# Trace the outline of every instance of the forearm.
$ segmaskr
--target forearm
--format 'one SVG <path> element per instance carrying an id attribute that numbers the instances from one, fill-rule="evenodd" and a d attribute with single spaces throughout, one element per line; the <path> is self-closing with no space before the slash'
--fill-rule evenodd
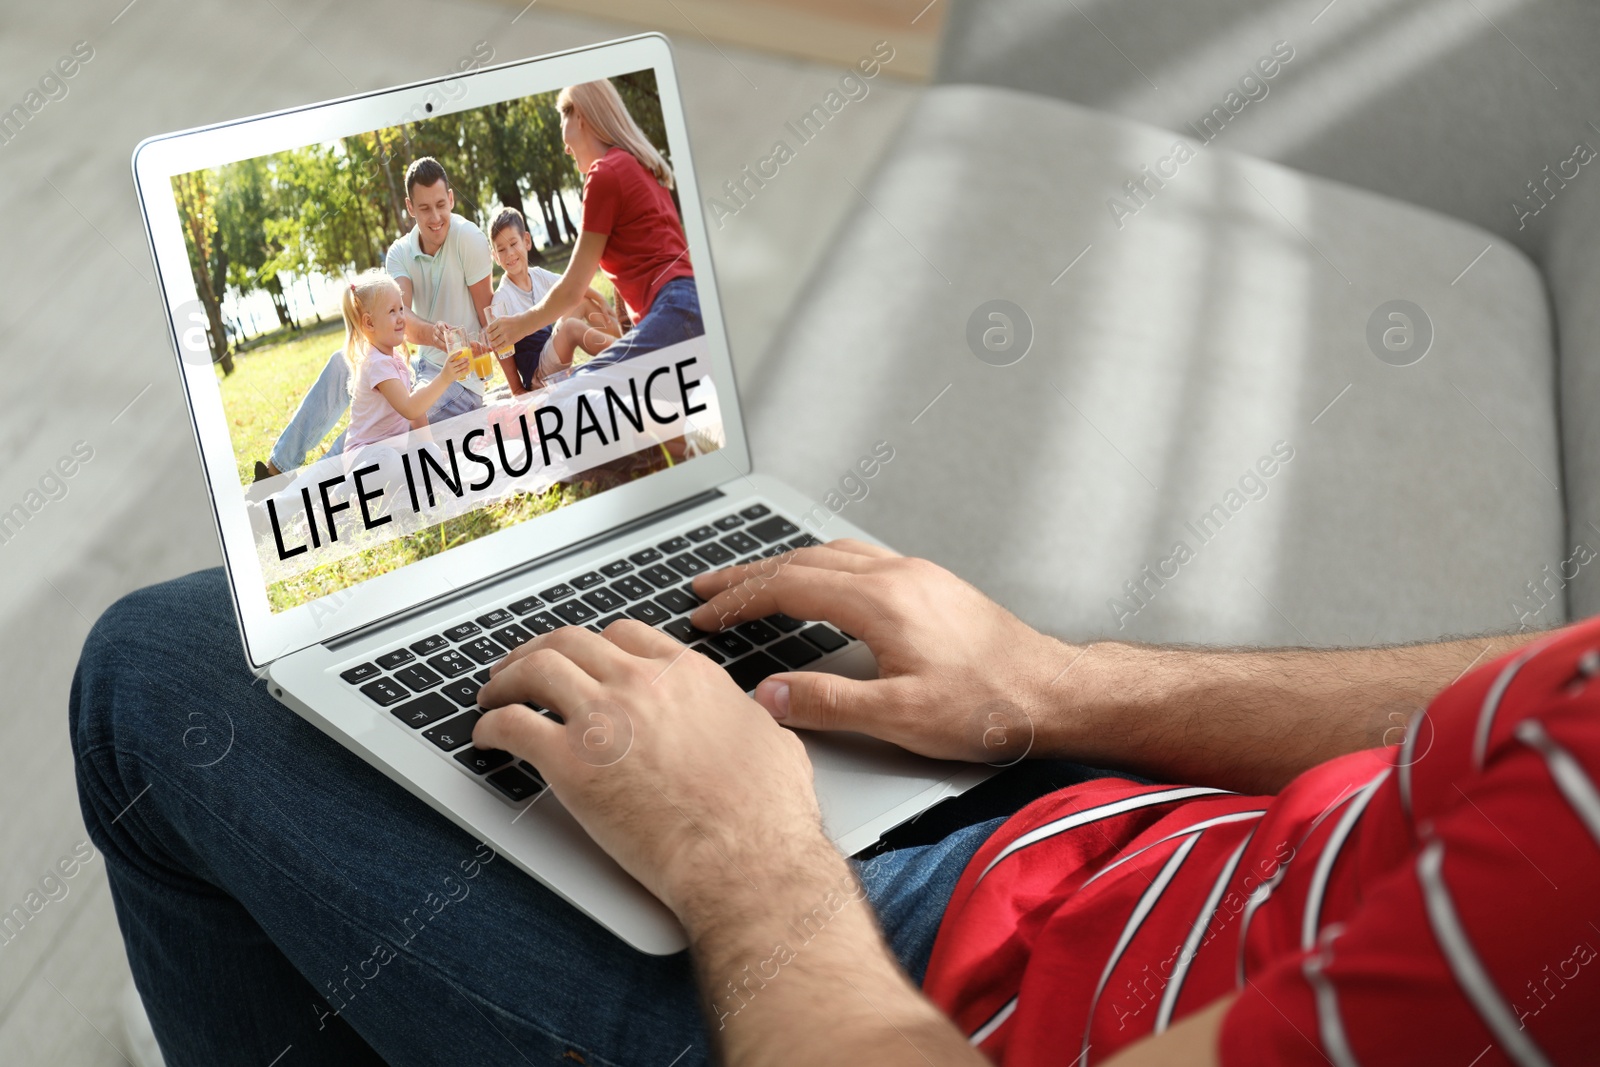
<path id="1" fill-rule="evenodd" d="M 721 1061 L 735 1066 L 832 1063 L 917 1064 L 984 1064 L 956 1029 L 908 980 L 884 943 L 863 890 L 844 859 L 821 837 L 800 860 L 778 869 L 735 871 L 685 913 L 708 1028 L 719 1048 Z"/>
<path id="2" fill-rule="evenodd" d="M 1100 643 L 1074 653 L 1081 656 L 1045 697 L 1033 754 L 1130 769 L 1159 780 L 1212 785 L 1249 792 L 1274 792 L 1304 770 L 1343 753 L 1400 742 L 1409 717 L 1464 672 L 1538 637 L 1524 634 L 1417 645 L 1367 649 L 1219 651 Z"/>
<path id="3" fill-rule="evenodd" d="M 438 340 L 434 323 L 422 319 L 415 315 L 408 306 L 405 310 L 405 335 L 408 342 L 423 346 L 434 346 Z"/>

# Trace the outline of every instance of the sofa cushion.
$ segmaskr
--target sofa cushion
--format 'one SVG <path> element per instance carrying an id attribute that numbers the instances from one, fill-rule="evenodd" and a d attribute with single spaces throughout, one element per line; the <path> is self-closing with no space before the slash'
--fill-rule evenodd
<path id="1" fill-rule="evenodd" d="M 926 92 L 859 201 L 828 259 L 809 282 L 778 344 L 743 387 L 756 462 L 896 547 L 947 564 L 1035 624 L 1066 636 L 1248 644 L 1342 644 L 1419 639 L 1562 622 L 1563 604 L 1514 598 L 1565 557 L 1549 318 L 1541 278 L 1526 259 L 1483 233 L 1440 215 L 1042 96 L 981 86 L 941 86 Z M 1421 361 L 1369 344 L 1369 318 L 1394 299 L 1422 307 L 1434 337 Z M 995 299 L 1022 309 L 1011 349 L 1004 349 L 1006 322 L 977 313 Z M 851 474 L 882 440 L 894 455 L 869 478 Z M 1404 344 L 1404 322 L 1384 319 L 1390 343 Z M 1031 327 L 1031 347 L 1012 365 L 1021 337 Z"/>

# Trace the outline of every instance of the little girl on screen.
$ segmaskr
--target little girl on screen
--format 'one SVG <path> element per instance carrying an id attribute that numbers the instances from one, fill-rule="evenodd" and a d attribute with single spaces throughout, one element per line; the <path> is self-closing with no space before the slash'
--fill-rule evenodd
<path id="1" fill-rule="evenodd" d="M 434 379 L 413 391 L 411 371 L 404 354 L 405 307 L 400 287 L 388 273 L 373 268 L 357 276 L 342 295 L 342 309 L 347 332 L 343 353 L 350 370 L 351 412 L 345 448 L 349 451 L 409 432 L 426 424 L 427 413 L 449 385 L 469 374 L 470 360 L 464 355 L 450 359 Z"/>

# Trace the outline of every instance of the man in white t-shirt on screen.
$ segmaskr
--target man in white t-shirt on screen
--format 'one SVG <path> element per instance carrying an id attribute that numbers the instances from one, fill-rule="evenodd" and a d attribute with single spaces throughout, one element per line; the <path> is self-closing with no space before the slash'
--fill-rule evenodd
<path id="1" fill-rule="evenodd" d="M 613 311 L 602 295 L 590 287 L 581 302 L 571 310 L 582 317 L 565 317 L 516 341 L 514 355 L 501 357 L 501 367 L 514 394 L 519 395 L 543 384 L 554 374 L 569 367 L 578 348 L 594 356 L 618 338 L 623 331 Z M 494 261 L 505 271 L 491 301 L 495 312 L 502 316 L 519 314 L 537 305 L 560 279 L 560 275 L 528 263 L 533 240 L 521 213 L 514 208 L 502 208 L 489 227 Z"/>
<path id="2" fill-rule="evenodd" d="M 476 225 L 453 212 L 456 200 L 445 171 L 435 159 L 425 156 L 414 161 L 406 171 L 406 208 L 417 224 L 390 245 L 384 269 L 398 282 L 406 308 L 406 338 L 419 348 L 411 363 L 419 385 L 435 378 L 446 362 L 444 326 L 483 326 L 483 309 L 492 302 L 490 242 Z M 428 412 L 428 421 L 434 422 L 481 408 L 484 383 L 473 374 L 452 384 Z"/>

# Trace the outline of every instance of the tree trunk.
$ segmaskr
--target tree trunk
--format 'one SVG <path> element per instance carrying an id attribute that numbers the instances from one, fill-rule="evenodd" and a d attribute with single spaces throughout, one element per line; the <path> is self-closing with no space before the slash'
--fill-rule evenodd
<path id="1" fill-rule="evenodd" d="M 567 243 L 575 243 L 578 236 L 578 228 L 573 222 L 567 210 L 564 198 L 558 188 L 555 195 L 556 202 L 560 206 L 562 219 L 564 220 L 568 235 Z"/>
<path id="2" fill-rule="evenodd" d="M 275 274 L 273 277 L 266 279 L 263 286 L 268 293 L 273 305 L 280 326 L 287 328 L 293 325 L 284 296 L 281 280 Z"/>

